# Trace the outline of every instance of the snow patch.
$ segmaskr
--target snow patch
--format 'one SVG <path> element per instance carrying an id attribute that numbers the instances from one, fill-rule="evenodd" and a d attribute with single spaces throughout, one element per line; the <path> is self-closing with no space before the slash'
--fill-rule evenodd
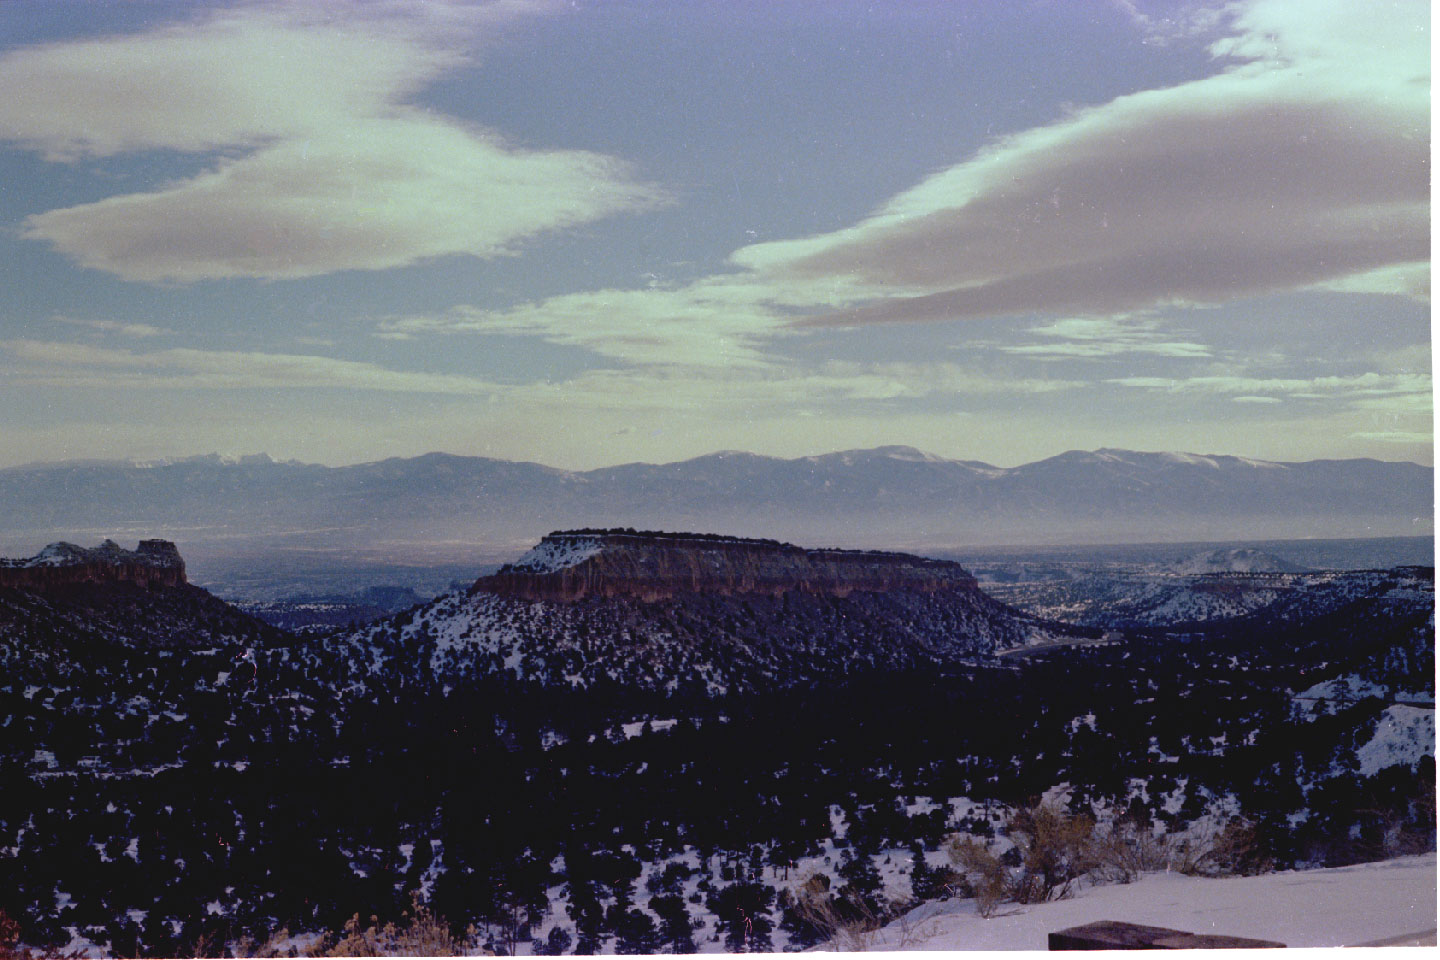
<path id="1" fill-rule="evenodd" d="M 642 735 L 646 723 L 650 723 L 652 731 L 657 733 L 667 731 L 674 727 L 678 721 L 673 718 L 669 719 L 646 721 L 639 721 L 622 724 L 622 729 L 626 739 L 634 738 Z"/>
<path id="2" fill-rule="evenodd" d="M 1370 776 L 1385 768 L 1401 764 L 1413 767 L 1423 756 L 1433 756 L 1435 751 L 1434 709 L 1397 704 L 1388 707 L 1378 720 L 1375 733 L 1371 740 L 1357 750 L 1360 774 Z"/>
<path id="3" fill-rule="evenodd" d="M 1195 454 L 1173 451 L 1160 453 L 1162 459 L 1169 462 L 1209 467 L 1215 469 L 1219 469 L 1219 464 L 1213 459 Z"/>

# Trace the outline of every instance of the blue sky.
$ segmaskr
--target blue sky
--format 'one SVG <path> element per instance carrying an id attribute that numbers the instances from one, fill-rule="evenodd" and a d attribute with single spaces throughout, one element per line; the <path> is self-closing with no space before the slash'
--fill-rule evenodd
<path id="1" fill-rule="evenodd" d="M 442 450 L 579 467 L 742 449 L 784 457 L 893 443 L 1007 466 L 1075 448 L 1173 449 L 1279 459 L 1364 456 L 1431 462 L 1428 4 L 1253 0 L 1249 2 L 684 2 L 60 3 L 0 4 L 0 401 L 7 411 L 0 462 L 254 452 L 334 464 Z"/>

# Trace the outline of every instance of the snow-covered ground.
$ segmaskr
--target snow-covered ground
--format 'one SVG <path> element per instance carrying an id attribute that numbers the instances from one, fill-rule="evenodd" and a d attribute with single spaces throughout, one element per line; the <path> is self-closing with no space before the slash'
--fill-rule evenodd
<path id="1" fill-rule="evenodd" d="M 1353 702 L 1369 697 L 1375 697 L 1419 705 L 1434 705 L 1434 694 L 1421 690 L 1410 691 L 1395 689 L 1363 678 L 1357 674 L 1352 673 L 1316 684 L 1294 695 L 1294 699 L 1305 701 Z"/>
<path id="2" fill-rule="evenodd" d="M 873 950 L 1046 950 L 1049 932 L 1101 920 L 1122 921 L 1199 933 L 1272 940 L 1294 947 L 1330 947 L 1363 944 L 1436 929 L 1436 857 L 1434 853 L 1376 863 L 1309 871 L 1290 871 L 1254 877 L 1211 879 L 1173 874 L 1148 874 L 1134 884 L 1087 887 L 1071 899 L 1029 906 L 1007 904 L 988 920 L 977 915 L 973 899 L 928 902 L 873 934 L 868 946 Z"/>
<path id="3" fill-rule="evenodd" d="M 1413 766 L 1424 756 L 1433 755 L 1435 750 L 1435 712 L 1433 707 L 1420 707 L 1395 703 L 1387 708 L 1379 719 L 1374 737 L 1356 751 L 1361 776 L 1372 776 L 1380 770 L 1398 764 Z"/>

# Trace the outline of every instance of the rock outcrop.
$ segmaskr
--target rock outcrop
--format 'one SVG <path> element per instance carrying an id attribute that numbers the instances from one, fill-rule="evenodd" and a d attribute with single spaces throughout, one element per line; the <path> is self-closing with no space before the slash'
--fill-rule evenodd
<path id="1" fill-rule="evenodd" d="M 625 598 L 653 602 L 690 594 L 775 597 L 791 593 L 845 597 L 857 592 L 886 593 L 978 592 L 976 580 L 957 563 L 888 552 L 809 549 L 774 541 L 691 534 L 647 533 L 613 530 L 579 530 L 552 533 L 518 561 L 476 582 L 472 589 L 527 600 L 573 602 L 587 598 Z"/>
<path id="2" fill-rule="evenodd" d="M 174 543 L 160 539 L 141 540 L 135 551 L 130 551 L 107 539 L 97 547 L 88 549 L 66 542 L 52 543 L 34 557 L 19 559 L 0 559 L 0 588 L 39 590 L 75 584 L 104 583 L 127 583 L 146 588 L 180 586 L 187 583 L 184 563 Z"/>

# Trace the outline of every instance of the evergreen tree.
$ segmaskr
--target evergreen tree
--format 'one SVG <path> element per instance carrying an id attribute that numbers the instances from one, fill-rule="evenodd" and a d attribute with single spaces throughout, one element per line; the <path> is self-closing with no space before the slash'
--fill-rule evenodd
<path id="1" fill-rule="evenodd" d="M 936 899 L 944 892 L 935 870 L 928 866 L 923 847 L 918 840 L 910 844 L 911 860 L 910 874 L 911 878 L 912 896 L 917 900 L 922 902 Z"/>
<path id="2" fill-rule="evenodd" d="M 568 908 L 570 915 L 576 926 L 576 953 L 584 955 L 596 954 L 602 948 L 604 924 L 604 912 L 590 881 L 571 879 L 570 884 L 570 900 Z"/>
<path id="3" fill-rule="evenodd" d="M 693 939 L 691 920 L 686 903 L 677 895 L 654 896 L 649 902 L 649 907 L 661 919 L 659 938 L 669 952 L 677 954 L 696 953 L 696 946 Z"/>
<path id="4" fill-rule="evenodd" d="M 721 929 L 725 931 L 725 944 L 730 951 L 765 952 L 771 948 L 770 935 L 774 926 L 767 912 L 774 899 L 774 889 L 759 882 L 728 885 L 707 897 L 706 907 L 717 916 Z"/>
<path id="5" fill-rule="evenodd" d="M 631 955 L 656 953 L 660 944 L 660 938 L 653 920 L 639 909 L 632 908 L 618 915 L 613 928 L 617 936 L 617 953 Z"/>
<path id="6" fill-rule="evenodd" d="M 571 945 L 572 939 L 570 933 L 563 927 L 558 925 L 552 927 L 548 935 L 543 941 L 537 938 L 532 943 L 532 954 L 538 955 L 557 956 L 564 955 Z"/>
<path id="7" fill-rule="evenodd" d="M 882 879 L 870 855 L 861 853 L 839 867 L 838 875 L 847 882 L 840 892 L 843 898 L 855 894 L 873 910 L 878 910 L 876 898 L 882 883 Z"/>

